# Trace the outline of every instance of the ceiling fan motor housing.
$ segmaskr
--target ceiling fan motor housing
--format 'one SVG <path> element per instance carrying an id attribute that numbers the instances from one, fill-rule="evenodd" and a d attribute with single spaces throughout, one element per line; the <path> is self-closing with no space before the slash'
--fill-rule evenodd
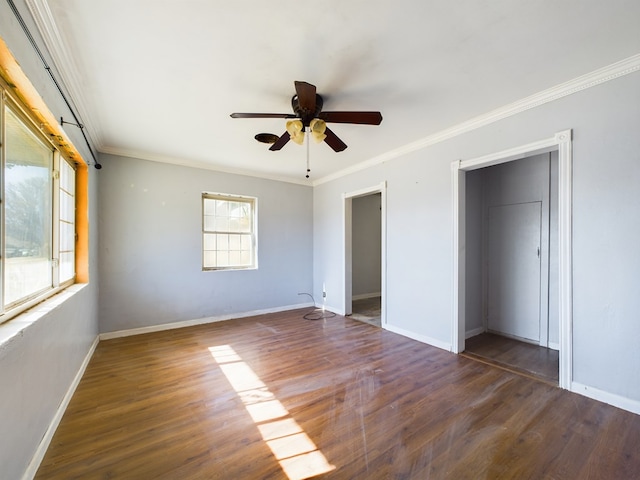
<path id="1" fill-rule="evenodd" d="M 322 110 L 323 105 L 323 101 L 322 97 L 318 94 L 316 94 L 316 103 L 314 111 L 301 107 L 299 101 L 297 94 L 292 97 L 291 103 L 293 111 L 296 115 L 296 116 L 302 120 L 304 126 L 308 127 L 311 121 L 315 118 L 317 118 Z"/>

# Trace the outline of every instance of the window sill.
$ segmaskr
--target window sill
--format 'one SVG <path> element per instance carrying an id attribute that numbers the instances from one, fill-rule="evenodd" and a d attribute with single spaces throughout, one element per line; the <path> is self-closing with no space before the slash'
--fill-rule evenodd
<path id="1" fill-rule="evenodd" d="M 216 271 L 214 272 L 229 271 L 245 271 L 258 270 L 258 266 L 251 266 L 249 267 L 203 267 L 202 270 L 204 272 L 209 272 Z"/>
<path id="2" fill-rule="evenodd" d="M 29 327 L 54 310 L 59 306 L 88 286 L 86 283 L 76 283 L 64 289 L 29 309 L 18 314 L 0 325 L 0 356 L 10 348 L 15 339 L 22 337 L 24 333 Z"/>

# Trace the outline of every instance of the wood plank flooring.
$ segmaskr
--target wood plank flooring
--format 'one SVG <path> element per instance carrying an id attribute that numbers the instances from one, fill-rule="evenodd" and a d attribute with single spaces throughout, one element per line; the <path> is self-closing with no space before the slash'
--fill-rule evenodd
<path id="1" fill-rule="evenodd" d="M 365 322 L 371 325 L 381 327 L 381 296 L 377 297 L 372 297 L 352 301 L 352 313 L 351 318 L 357 320 Z"/>
<path id="2" fill-rule="evenodd" d="M 100 342 L 61 422 L 37 474 L 37 479 L 290 479 L 317 478 L 350 479 L 640 479 L 640 417 L 535 380 L 459 356 L 341 316 L 319 321 L 302 320 L 304 310 L 268 315 Z"/>
<path id="3" fill-rule="evenodd" d="M 531 375 L 558 386 L 559 376 L 559 352 L 551 349 L 542 347 L 491 333 L 483 333 L 466 340 L 464 356 L 486 361 L 495 365 L 525 374 Z"/>

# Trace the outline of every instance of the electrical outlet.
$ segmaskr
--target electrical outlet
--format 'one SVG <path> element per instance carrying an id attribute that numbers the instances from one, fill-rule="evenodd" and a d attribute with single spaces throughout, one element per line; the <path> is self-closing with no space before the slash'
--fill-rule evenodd
<path id="1" fill-rule="evenodd" d="M 323 291 L 323 298 L 326 298 L 326 291 Z"/>

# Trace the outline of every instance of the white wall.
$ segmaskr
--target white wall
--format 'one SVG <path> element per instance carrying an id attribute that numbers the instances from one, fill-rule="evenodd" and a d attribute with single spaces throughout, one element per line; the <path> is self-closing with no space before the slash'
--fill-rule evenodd
<path id="1" fill-rule="evenodd" d="M 352 198 L 352 296 L 370 296 L 381 293 L 381 193 Z"/>
<path id="2" fill-rule="evenodd" d="M 311 298 L 297 294 L 312 291 L 312 187 L 117 156 L 103 155 L 100 179 L 100 201 L 103 206 L 99 214 L 100 238 L 100 331 L 110 332 L 206 318 L 307 304 Z M 202 271 L 202 217 L 201 196 L 203 192 L 236 194 L 258 197 L 258 270 Z"/>
<path id="3" fill-rule="evenodd" d="M 73 295 L 62 294 L 36 307 L 31 313 L 20 316 L 0 326 L 0 383 L 2 390 L 0 397 L 0 478 L 14 480 L 22 477 L 74 379 L 97 336 L 97 227 L 94 221 L 97 210 L 96 177 L 100 173 L 91 167 L 89 174 L 90 267 L 91 283 Z M 7 3 L 0 1 L 0 34 L 23 69 L 46 102 L 55 117 L 71 117 L 51 81 L 26 39 Z M 68 130 L 73 142 L 85 159 L 92 159 L 78 130 Z M 29 15 L 22 1 L 16 2 L 36 39 L 38 30 L 29 21 Z M 71 298 L 61 301 L 66 295 Z"/>
<path id="4" fill-rule="evenodd" d="M 390 328 L 444 348 L 451 348 L 453 284 L 452 226 L 453 222 L 451 161 L 475 158 L 551 137 L 557 132 L 573 128 L 573 381 L 583 385 L 640 404 L 640 351 L 636 346 L 640 333 L 640 324 L 637 320 L 640 309 L 640 257 L 635 250 L 640 241 L 640 73 L 636 72 L 554 101 L 404 156 L 317 186 L 314 190 L 314 290 L 318 295 L 324 283 L 327 290 L 327 304 L 339 309 L 343 288 L 343 233 L 342 194 L 387 181 L 387 319 Z"/>

